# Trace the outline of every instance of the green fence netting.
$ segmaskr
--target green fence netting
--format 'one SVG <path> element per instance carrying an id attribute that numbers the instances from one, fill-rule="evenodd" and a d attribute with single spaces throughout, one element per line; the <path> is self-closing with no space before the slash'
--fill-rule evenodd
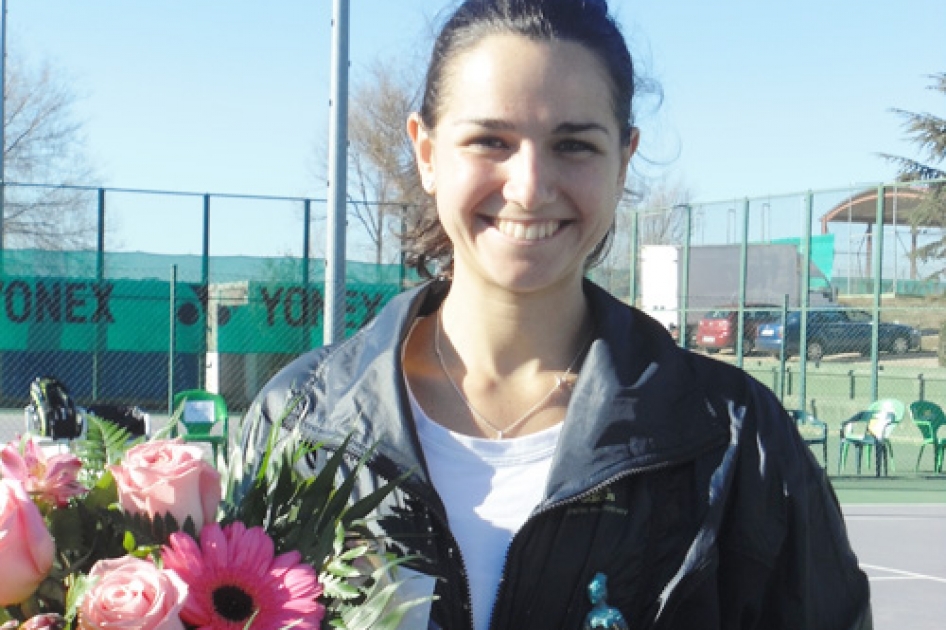
<path id="1" fill-rule="evenodd" d="M 174 379 L 174 390 L 211 385 L 227 393 L 235 409 L 245 406 L 266 379 L 293 357 L 323 344 L 324 261 L 311 261 L 307 282 L 296 280 L 300 260 L 244 257 L 210 258 L 211 282 L 201 283 L 203 263 L 200 257 L 111 252 L 104 257 L 106 273 L 97 273 L 97 252 L 63 252 L 35 250 L 5 251 L 5 272 L 0 281 L 0 398 L 7 406 L 25 403 L 29 382 L 37 376 L 54 376 L 65 382 L 79 401 L 122 403 L 159 406 L 167 397 L 169 379 Z M 346 266 L 345 329 L 349 335 L 372 319 L 381 307 L 410 281 L 401 266 L 351 262 Z"/>
<path id="2" fill-rule="evenodd" d="M 81 188 L 7 185 L 5 190 L 23 206 L 54 193 L 63 200 L 42 239 L 8 227 L 0 244 L 0 407 L 17 408 L 26 403 L 30 381 L 37 376 L 54 376 L 66 383 L 81 405 L 97 402 L 140 405 L 153 410 L 166 410 L 170 392 L 201 386 L 222 393 L 236 413 L 244 410 L 265 382 L 295 356 L 322 345 L 325 296 L 325 261 L 317 253 L 324 235 L 325 204 L 314 200 Z M 828 423 L 829 471 L 837 474 L 840 423 L 881 397 L 946 403 L 946 346 L 940 334 L 946 324 L 946 263 L 934 245 L 946 239 L 941 221 L 931 219 L 926 204 L 942 181 L 831 190 L 650 209 L 637 208 L 630 199 L 619 209 L 613 242 L 606 259 L 588 275 L 616 295 L 668 325 L 686 347 L 742 367 L 776 393 L 788 408 L 812 411 Z M 373 318 L 381 307 L 415 280 L 402 267 L 395 237 L 369 237 L 351 220 L 348 235 L 349 252 L 386 263 L 346 262 L 345 333 L 351 334 Z M 923 438 L 908 414 L 891 436 L 897 474 L 912 474 Z M 387 234 L 398 229 L 400 214 L 379 209 Z"/>

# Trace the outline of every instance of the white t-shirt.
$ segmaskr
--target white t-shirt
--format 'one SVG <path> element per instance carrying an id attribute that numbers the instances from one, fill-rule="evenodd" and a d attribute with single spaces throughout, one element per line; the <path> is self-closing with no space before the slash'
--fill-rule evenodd
<path id="1" fill-rule="evenodd" d="M 452 432 L 430 419 L 421 408 L 411 392 L 411 403 L 420 440 L 434 485 L 445 505 L 450 526 L 458 542 L 470 582 L 475 629 L 485 630 L 488 626 L 508 547 L 513 536 L 521 527 L 543 496 L 556 444 L 561 431 L 561 423 L 541 432 L 522 437 L 499 440 L 476 438 Z"/>

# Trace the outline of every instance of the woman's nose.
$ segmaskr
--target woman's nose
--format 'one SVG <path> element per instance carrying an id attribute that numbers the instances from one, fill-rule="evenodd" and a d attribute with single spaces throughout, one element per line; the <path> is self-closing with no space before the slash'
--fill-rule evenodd
<path id="1" fill-rule="evenodd" d="M 520 147 L 518 151 L 507 160 L 506 180 L 503 191 L 505 199 L 527 210 L 535 210 L 555 199 L 554 167 L 548 161 L 536 148 L 527 145 Z"/>

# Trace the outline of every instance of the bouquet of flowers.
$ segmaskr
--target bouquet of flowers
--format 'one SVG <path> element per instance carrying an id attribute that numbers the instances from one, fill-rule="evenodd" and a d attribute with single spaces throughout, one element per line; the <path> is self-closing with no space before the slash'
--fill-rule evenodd
<path id="1" fill-rule="evenodd" d="M 407 600 L 399 596 L 398 566 L 406 560 L 382 552 L 380 542 L 369 537 L 364 520 L 398 481 L 355 503 L 349 501 L 353 484 L 336 480 L 344 448 L 337 451 L 315 477 L 301 479 L 293 466 L 312 449 L 304 446 L 280 452 L 272 442 L 257 473 L 236 463 L 227 480 L 204 457 L 203 448 L 177 439 L 129 440 L 126 430 L 91 416 L 86 437 L 66 452 L 49 456 L 29 437 L 7 444 L 0 455 L 0 630 L 139 628 L 144 630 L 197 628 L 234 630 L 241 629 L 396 628 L 410 609 L 431 598 Z"/>

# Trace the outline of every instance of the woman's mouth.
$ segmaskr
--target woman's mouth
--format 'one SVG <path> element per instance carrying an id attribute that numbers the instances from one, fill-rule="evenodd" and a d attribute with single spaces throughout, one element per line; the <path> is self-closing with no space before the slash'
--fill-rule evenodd
<path id="1" fill-rule="evenodd" d="M 532 221 L 525 222 L 497 218 L 492 221 L 494 227 L 503 235 L 513 239 L 529 241 L 536 241 L 548 238 L 555 234 L 567 222 L 556 220 Z"/>

